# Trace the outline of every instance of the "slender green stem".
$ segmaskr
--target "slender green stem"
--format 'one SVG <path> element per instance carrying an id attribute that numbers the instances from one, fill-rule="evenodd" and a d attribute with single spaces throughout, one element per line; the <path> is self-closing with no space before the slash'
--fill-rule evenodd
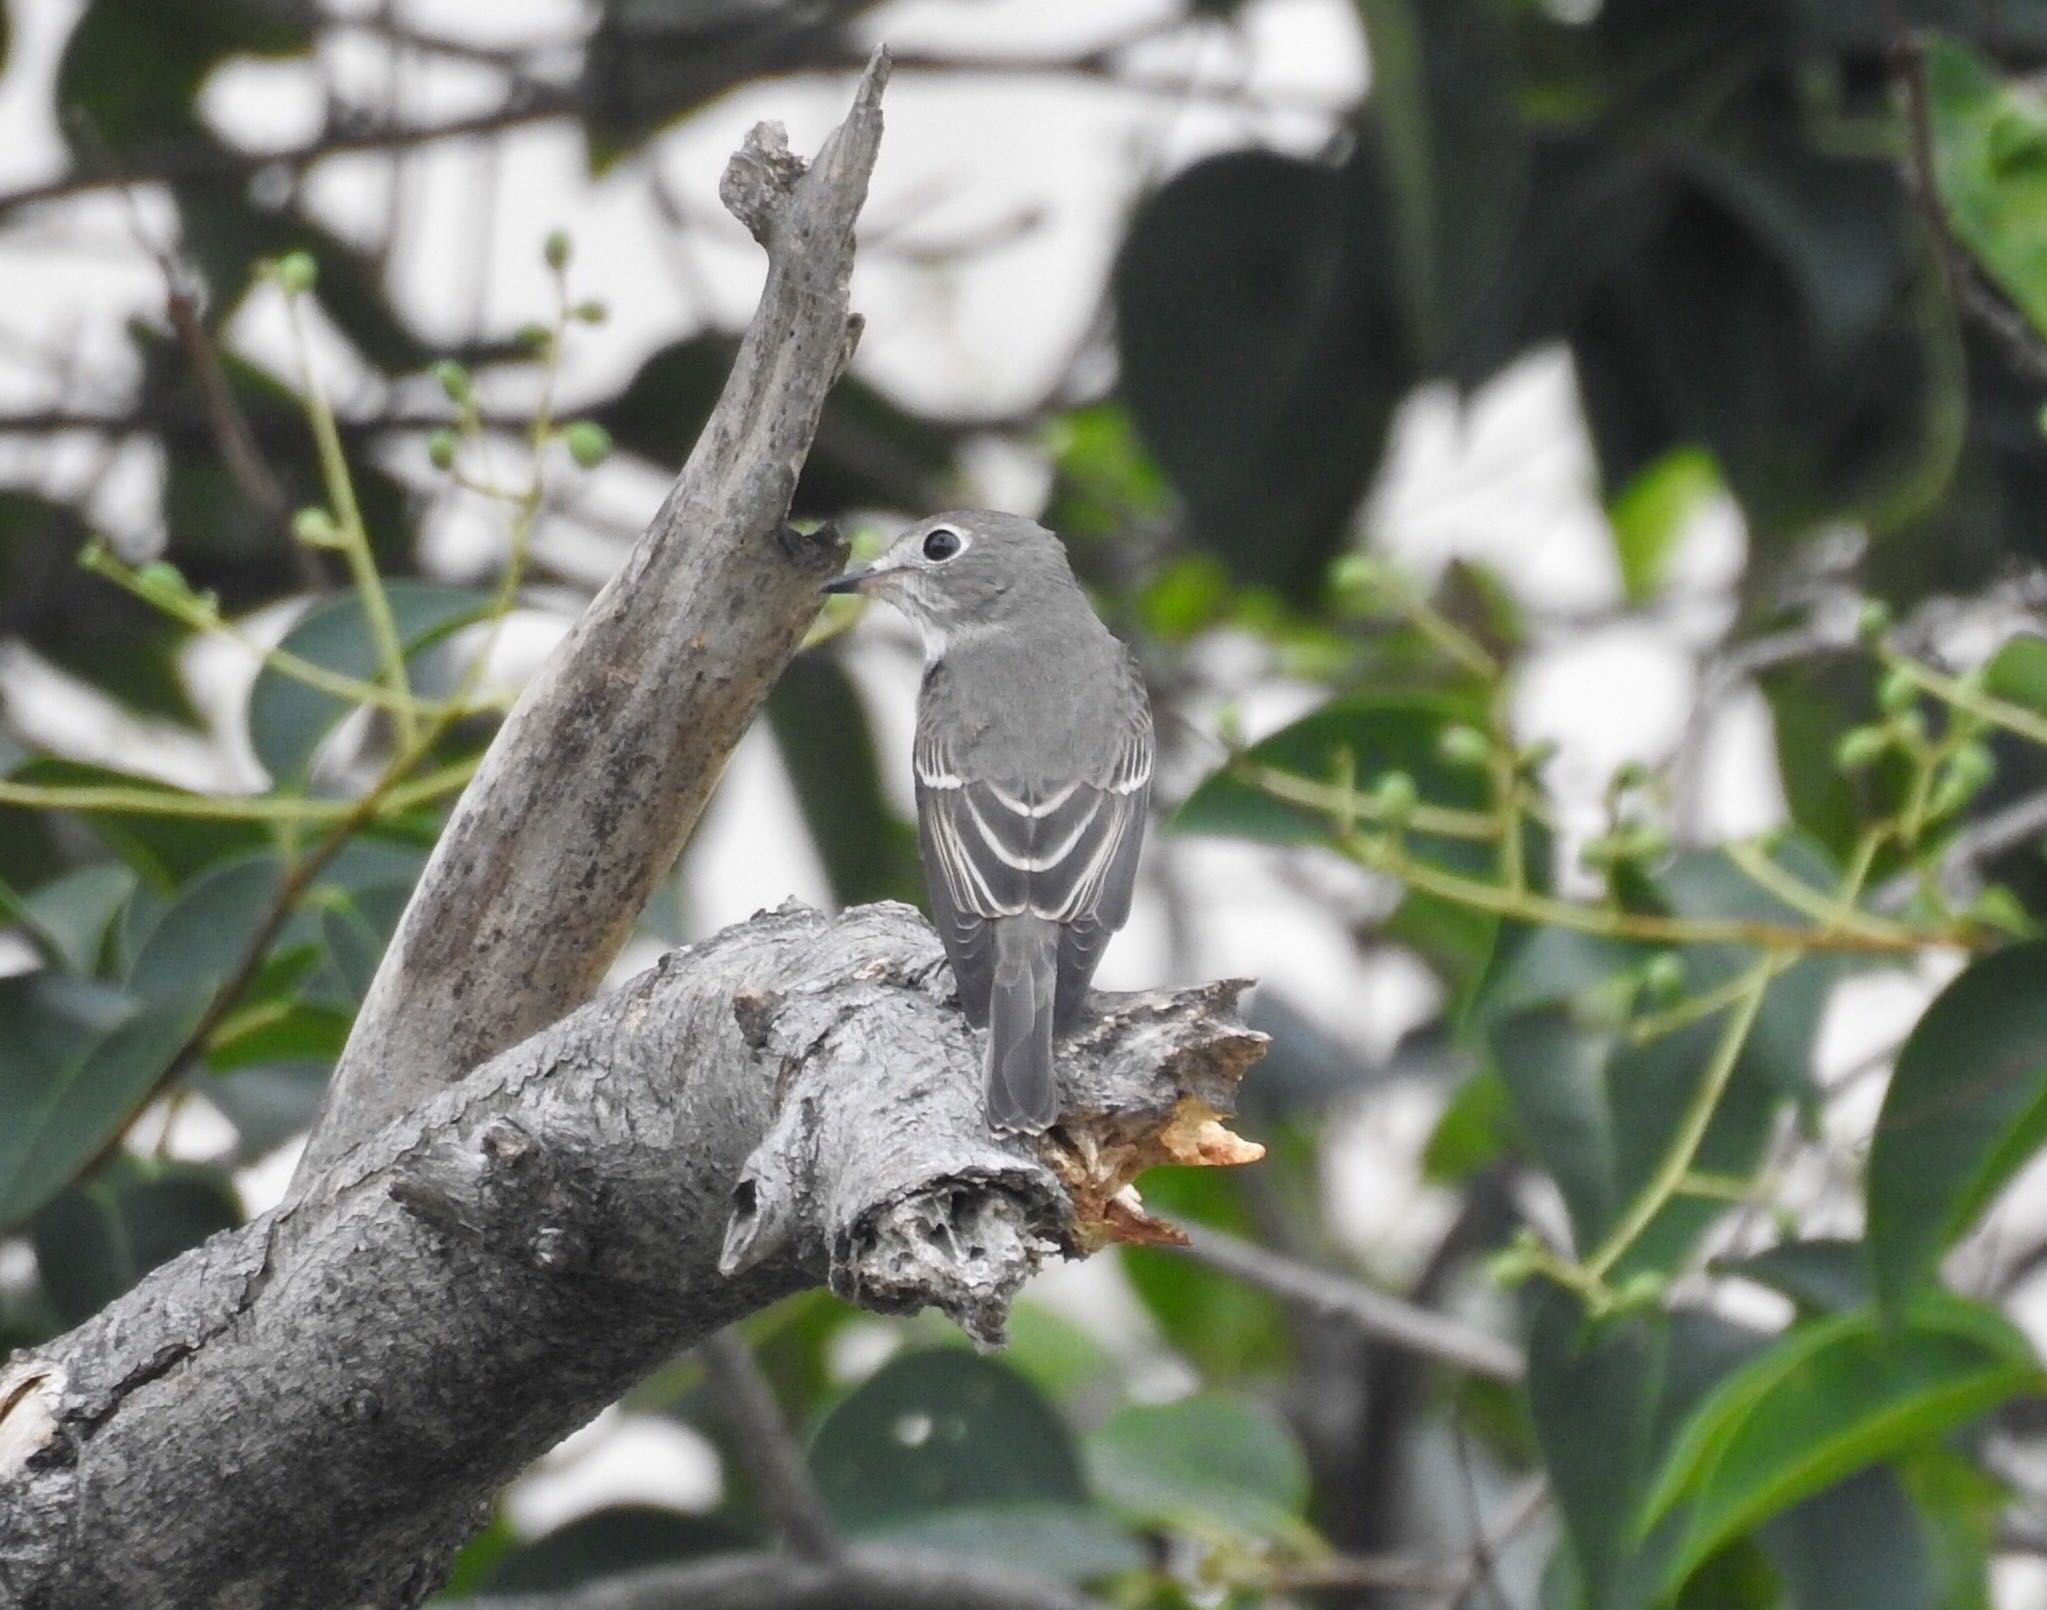
<path id="1" fill-rule="evenodd" d="M 1918 944 L 1922 937 L 1911 927 L 1850 908 L 1843 909 L 1835 897 L 1815 888 L 1790 873 L 1751 842 L 1734 842 L 1725 846 L 1730 861 L 1760 887 L 1794 909 L 1817 920 L 1908 947 Z"/>
<path id="2" fill-rule="evenodd" d="M 1591 1279 L 1601 1283 L 1684 1183 L 1753 1026 L 1776 969 L 1774 956 L 1758 962 L 1744 974 L 1744 985 L 1668 1151 L 1657 1170 L 1604 1241 L 1583 1264 Z"/>
<path id="3" fill-rule="evenodd" d="M 212 820 L 306 824 L 346 820 L 360 808 L 361 799 L 316 799 L 299 796 L 198 794 L 120 785 L 35 785 L 0 779 L 0 805 L 83 813 L 104 812 Z M 465 761 L 377 792 L 378 815 L 405 809 L 462 788 L 475 768 Z"/>
<path id="4" fill-rule="evenodd" d="M 2047 719 L 2034 711 L 1993 696 L 1963 679 L 1944 674 L 1887 645 L 1878 651 L 1883 664 L 1906 674 L 1917 686 L 1942 701 L 1983 721 L 2037 744 L 2047 746 Z"/>
<path id="5" fill-rule="evenodd" d="M 1746 973 L 1738 973 L 1716 987 L 1687 998 L 1664 1010 L 1639 1016 L 1630 1021 L 1627 1028 L 1627 1038 L 1634 1044 L 1647 1043 L 1714 1015 L 1739 1001 L 1749 986 Z M 1775 972 L 1781 973 L 1799 959 L 1797 952 L 1778 955 Z"/>
<path id="6" fill-rule="evenodd" d="M 1495 686 L 1491 709 L 1492 742 L 1490 760 L 1496 811 L 1503 821 L 1499 847 L 1500 880 L 1510 891 L 1521 892 L 1527 888 L 1521 807 L 1525 792 L 1518 759 L 1512 742 L 1506 688 L 1503 681 Z"/>
<path id="7" fill-rule="evenodd" d="M 408 678 L 404 649 L 366 531 L 334 415 L 314 364 L 297 296 L 286 298 L 290 319 L 299 350 L 307 413 L 313 430 L 325 488 L 337 519 L 339 543 L 377 646 L 382 677 L 394 700 L 391 710 L 400 750 L 414 748 L 419 724 Z"/>
<path id="8" fill-rule="evenodd" d="M 281 675 L 346 700 L 396 711 L 403 703 L 422 716 L 434 714 L 434 706 L 408 694 L 402 701 L 385 686 L 338 672 L 276 646 L 264 646 L 221 615 L 213 599 L 198 594 L 169 592 L 145 585 L 134 568 L 115 557 L 97 541 L 82 553 L 80 564 L 193 630 L 228 639 Z"/>
<path id="9" fill-rule="evenodd" d="M 1232 770 L 1240 780 L 1282 802 L 1300 805 L 1329 815 L 1339 838 L 1347 836 L 1343 823 L 1347 814 L 1354 820 L 1385 822 L 1387 818 L 1371 795 L 1339 783 L 1323 783 L 1248 761 L 1240 761 Z M 1421 804 L 1400 817 L 1400 825 L 1413 830 L 1443 837 L 1490 841 L 1502 832 L 1502 820 L 1490 813 Z"/>
<path id="10" fill-rule="evenodd" d="M 1779 950 L 1906 954 L 1937 944 L 1970 949 L 1976 942 L 1967 934 L 1936 931 L 1865 932 L 1833 922 L 1799 925 L 1756 920 L 1678 917 L 1591 905 L 1526 890 L 1517 892 L 1419 860 L 1399 846 L 1361 833 L 1351 836 L 1342 847 L 1362 864 L 1456 903 L 1537 924 L 1546 924 L 1603 936 L 1665 944 L 1734 944 Z"/>

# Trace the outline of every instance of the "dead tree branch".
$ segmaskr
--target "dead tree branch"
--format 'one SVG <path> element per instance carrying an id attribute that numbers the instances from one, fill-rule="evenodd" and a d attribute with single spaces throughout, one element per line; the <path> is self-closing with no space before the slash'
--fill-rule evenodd
<path id="1" fill-rule="evenodd" d="M 957 1008 L 935 936 L 909 907 L 877 905 L 831 922 L 798 907 L 758 918 L 688 950 L 497 1057 L 345 1152 L 280 1209 L 171 1262 L 87 1324 L 19 1360 L 0 1382 L 0 1602 L 20 1606 L 413 1605 L 430 1592 L 502 1483 L 661 1362 L 743 1315 L 818 1281 L 878 1312 L 940 1307 L 986 1343 L 999 1339 L 1012 1295 L 1045 1258 L 1133 1232 L 1128 1178 L 1150 1163 L 1254 1156 L 1219 1123 L 1262 1040 L 1234 1020 L 1238 984 L 1097 999 L 1099 1014 L 1063 1057 L 1066 1120 L 1045 1151 L 990 1133 L 980 1115 L 979 1045 Z"/>

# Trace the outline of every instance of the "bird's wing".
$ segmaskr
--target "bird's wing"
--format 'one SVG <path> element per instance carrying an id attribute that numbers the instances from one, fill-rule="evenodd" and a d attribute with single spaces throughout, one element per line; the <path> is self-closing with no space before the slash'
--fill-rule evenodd
<path id="1" fill-rule="evenodd" d="M 1058 922 L 1069 931 L 1062 941 L 1061 976 L 1076 975 L 1082 992 L 1109 934 L 1127 919 L 1152 770 L 1152 740 L 1149 715 L 1139 704 L 1106 767 L 1097 768 L 1095 778 L 1029 786 L 965 776 L 941 732 L 921 730 L 914 748 L 920 831 L 936 922 L 950 952 L 989 919 L 1028 913 Z M 963 999 L 976 1000 L 963 976 Z"/>

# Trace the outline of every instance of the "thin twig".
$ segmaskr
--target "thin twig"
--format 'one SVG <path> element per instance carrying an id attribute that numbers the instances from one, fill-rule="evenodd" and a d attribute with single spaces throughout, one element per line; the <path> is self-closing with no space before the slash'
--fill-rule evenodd
<path id="1" fill-rule="evenodd" d="M 1509 1383 L 1519 1382 L 1526 1368 L 1521 1354 L 1511 1343 L 1461 1321 L 1405 1301 L 1350 1278 L 1312 1267 L 1206 1226 L 1181 1225 L 1189 1244 L 1181 1250 L 1193 1259 L 1321 1315 L 1347 1321 L 1369 1336 L 1414 1351 L 1472 1374 Z"/>
<path id="2" fill-rule="evenodd" d="M 845 1547 L 801 1450 L 768 1382 L 741 1335 L 728 1328 L 709 1337 L 699 1349 L 733 1435 L 733 1452 L 749 1476 L 756 1493 L 790 1550 L 808 1562 L 829 1565 L 845 1559 Z"/>

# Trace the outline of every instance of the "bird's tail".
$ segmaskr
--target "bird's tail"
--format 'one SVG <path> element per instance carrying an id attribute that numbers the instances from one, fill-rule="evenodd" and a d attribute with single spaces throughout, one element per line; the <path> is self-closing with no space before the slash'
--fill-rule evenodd
<path id="1" fill-rule="evenodd" d="M 1058 1091 L 1053 1058 L 1053 1030 L 1059 932 L 1056 922 L 1026 915 L 996 919 L 992 924 L 995 954 L 990 1004 L 986 1065 L 986 1110 L 992 1128 L 999 1132 L 1042 1133 L 1058 1116 Z"/>

